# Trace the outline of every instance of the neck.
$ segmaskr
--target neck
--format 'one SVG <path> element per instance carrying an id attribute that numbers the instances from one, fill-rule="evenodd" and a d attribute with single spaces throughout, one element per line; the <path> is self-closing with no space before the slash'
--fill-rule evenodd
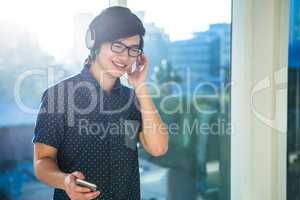
<path id="1" fill-rule="evenodd" d="M 111 91 L 117 79 L 118 78 L 113 77 L 106 73 L 100 68 L 102 67 L 98 65 L 97 62 L 94 62 L 91 66 L 89 70 L 93 76 L 97 81 L 100 85 L 103 90 L 107 91 Z"/>

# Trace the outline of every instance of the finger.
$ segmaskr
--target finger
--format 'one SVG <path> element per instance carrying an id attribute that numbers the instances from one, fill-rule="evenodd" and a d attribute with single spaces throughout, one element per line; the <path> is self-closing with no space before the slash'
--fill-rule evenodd
<path id="1" fill-rule="evenodd" d="M 140 57 L 141 56 L 138 56 L 135 62 L 136 62 L 136 66 L 140 65 L 140 60 L 141 62 Z"/>
<path id="2" fill-rule="evenodd" d="M 148 65 L 147 64 L 143 64 L 140 68 L 140 71 L 142 71 L 146 70 Z"/>
<path id="3" fill-rule="evenodd" d="M 85 179 L 85 176 L 83 175 L 84 174 L 78 171 L 76 171 L 71 174 L 74 175 L 76 178 L 83 179 L 81 180 Z"/>
<path id="4" fill-rule="evenodd" d="M 142 54 L 141 57 L 141 64 L 142 62 L 144 66 L 145 65 L 148 64 L 148 60 L 146 56 L 144 55 L 146 54 Z"/>
<path id="5" fill-rule="evenodd" d="M 83 195 L 85 194 L 89 194 L 94 192 L 92 192 L 84 193 L 72 191 L 69 192 L 71 193 L 69 193 L 72 200 L 84 200 L 89 199 L 85 196 Z"/>
<path id="6" fill-rule="evenodd" d="M 132 71 L 133 67 L 132 65 L 127 68 L 127 73 L 130 73 Z"/>
<path id="7" fill-rule="evenodd" d="M 81 193 L 71 192 L 69 193 L 68 194 L 71 200 L 79 200 L 83 199 L 83 197 Z"/>
<path id="8" fill-rule="evenodd" d="M 128 77 L 133 78 L 131 77 L 137 76 L 135 75 L 139 72 L 137 71 L 133 71 L 135 72 L 128 73 Z"/>
<path id="9" fill-rule="evenodd" d="M 86 187 L 78 186 L 75 181 L 75 177 L 70 183 L 70 188 L 72 191 L 73 192 L 80 193 L 84 192 L 88 192 L 92 191 L 90 189 Z"/>
<path id="10" fill-rule="evenodd" d="M 75 186 L 74 185 L 72 189 L 74 192 L 81 193 L 91 192 L 91 189 L 87 188 L 88 187 L 83 187 L 76 185 Z"/>
<path id="11" fill-rule="evenodd" d="M 97 192 L 92 192 L 85 194 L 83 194 L 84 197 L 89 200 L 92 199 L 93 199 L 100 195 L 100 191 L 95 191 Z"/>
<path id="12" fill-rule="evenodd" d="M 132 66 L 131 68 L 127 70 L 127 74 L 129 75 L 133 73 Z"/>

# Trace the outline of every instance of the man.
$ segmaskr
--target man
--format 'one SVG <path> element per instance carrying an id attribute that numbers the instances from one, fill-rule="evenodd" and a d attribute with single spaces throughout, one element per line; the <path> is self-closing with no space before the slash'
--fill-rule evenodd
<path id="1" fill-rule="evenodd" d="M 138 162 L 137 140 L 141 143 L 146 151 L 155 156 L 160 156 L 165 154 L 168 148 L 168 140 L 167 131 L 148 93 L 146 82 L 148 61 L 143 52 L 143 38 L 145 30 L 141 21 L 128 8 L 115 6 L 105 9 L 91 23 L 86 37 L 86 44 L 91 52 L 81 72 L 74 76 L 70 77 L 47 89 L 43 94 L 42 101 L 35 128 L 33 141 L 34 145 L 34 165 L 37 178 L 47 184 L 55 188 L 53 199 L 58 200 L 70 199 L 75 200 L 97 199 L 106 200 L 133 200 L 140 199 L 140 186 Z M 87 188 L 76 184 L 76 179 L 82 179 L 97 185 L 98 190 L 94 192 Z M 133 90 L 122 85 L 119 78 L 126 73 Z M 137 62 L 137 70 L 131 67 Z"/>

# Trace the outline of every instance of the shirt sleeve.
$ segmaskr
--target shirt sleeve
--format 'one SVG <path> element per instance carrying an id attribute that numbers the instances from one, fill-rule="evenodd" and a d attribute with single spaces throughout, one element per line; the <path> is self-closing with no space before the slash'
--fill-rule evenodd
<path id="1" fill-rule="evenodd" d="M 35 127 L 34 130 L 34 135 L 32 141 L 34 143 L 39 142 L 37 143 L 42 143 L 48 145 L 49 145 L 57 149 L 59 148 L 62 140 L 63 140 L 64 124 L 64 114 L 59 112 L 58 105 L 56 101 L 54 90 L 49 91 L 51 90 L 47 89 L 43 94 L 38 114 Z"/>

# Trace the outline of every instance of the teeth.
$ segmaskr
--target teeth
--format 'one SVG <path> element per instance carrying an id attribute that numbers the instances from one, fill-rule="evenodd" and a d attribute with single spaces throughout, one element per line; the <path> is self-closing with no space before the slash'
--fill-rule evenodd
<path id="1" fill-rule="evenodd" d="M 124 67 L 127 66 L 120 63 L 115 62 L 113 63 L 120 67 Z"/>

